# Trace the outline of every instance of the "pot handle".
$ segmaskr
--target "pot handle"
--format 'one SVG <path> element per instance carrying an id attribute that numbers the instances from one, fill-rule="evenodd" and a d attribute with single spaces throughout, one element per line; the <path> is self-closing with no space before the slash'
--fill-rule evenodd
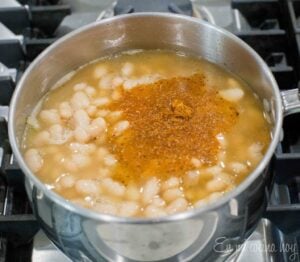
<path id="1" fill-rule="evenodd" d="M 298 113 L 300 112 L 300 91 L 299 87 L 295 89 L 281 91 L 281 96 L 282 98 L 284 115 L 286 116 L 291 114 Z"/>

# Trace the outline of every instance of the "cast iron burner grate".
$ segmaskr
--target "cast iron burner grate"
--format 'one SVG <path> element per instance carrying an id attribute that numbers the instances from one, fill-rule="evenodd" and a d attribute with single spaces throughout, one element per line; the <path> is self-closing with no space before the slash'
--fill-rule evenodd
<path id="1" fill-rule="evenodd" d="M 150 0 L 152 1 L 146 0 L 119 0 L 116 5 L 114 9 L 114 13 L 115 15 L 131 13 L 136 12 L 154 12 L 152 11 L 161 12 L 167 12 L 192 16 L 192 3 L 188 0 Z"/>
<path id="2" fill-rule="evenodd" d="M 18 80 L 31 61 L 43 50 L 61 36 L 62 27 L 66 27 L 66 20 L 72 20 L 71 9 L 66 0 L 6 0 L 0 0 L 0 7 L 0 261 L 31 261 L 33 237 L 39 229 L 28 202 L 23 185 L 23 176 L 12 154 L 9 144 L 7 133 L 7 111 L 11 96 Z M 252 46 L 262 57 L 270 67 L 281 89 L 291 89 L 297 87 L 300 79 L 300 0 L 232 0 L 220 0 L 216 1 L 210 0 L 169 0 L 119 0 L 114 9 L 115 15 L 134 12 L 149 11 L 169 12 L 188 15 L 200 16 L 212 23 L 223 27 L 231 31 Z M 274 225 L 270 231 L 276 247 L 282 244 L 297 246 L 296 254 L 300 254 L 300 141 L 300 114 L 285 117 L 283 128 L 284 137 L 277 149 L 272 164 L 275 180 L 273 190 L 269 195 L 269 204 L 265 216 Z M 272 261 L 300 261 L 299 255 L 295 257 L 289 256 L 289 252 L 278 252 L 272 255 Z"/>

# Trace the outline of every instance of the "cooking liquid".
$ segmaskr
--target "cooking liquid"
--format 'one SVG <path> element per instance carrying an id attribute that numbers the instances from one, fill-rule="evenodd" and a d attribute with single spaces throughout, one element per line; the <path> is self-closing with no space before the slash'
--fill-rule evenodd
<path id="1" fill-rule="evenodd" d="M 24 152 L 27 152 L 27 162 L 34 161 L 32 169 L 41 180 L 62 196 L 83 206 L 105 213 L 124 216 L 157 216 L 175 213 L 204 204 L 234 188 L 250 174 L 261 159 L 270 142 L 270 125 L 266 119 L 261 102 L 247 84 L 222 68 L 203 59 L 167 51 L 154 50 L 120 54 L 116 56 L 104 58 L 80 68 L 70 79 L 60 86 L 50 91 L 44 99 L 39 113 L 31 118 L 27 127 L 24 143 Z M 135 211 L 129 214 L 122 211 L 129 202 L 135 206 Z M 71 116 L 64 115 L 62 103 L 67 103 L 71 109 Z M 84 126 L 80 126 L 80 122 L 75 115 L 88 115 Z M 51 110 L 55 118 L 49 120 L 42 112 Z M 76 102 L 75 96 L 79 91 L 85 95 Z M 98 119 L 98 130 L 92 128 L 94 119 Z M 167 180 L 174 178 L 177 182 L 172 186 Z M 103 119 L 105 126 L 101 129 L 101 122 L 99 118 Z M 41 139 L 43 131 L 46 139 Z M 152 199 L 144 195 L 150 193 Z M 84 138 L 84 131 L 88 137 Z"/>

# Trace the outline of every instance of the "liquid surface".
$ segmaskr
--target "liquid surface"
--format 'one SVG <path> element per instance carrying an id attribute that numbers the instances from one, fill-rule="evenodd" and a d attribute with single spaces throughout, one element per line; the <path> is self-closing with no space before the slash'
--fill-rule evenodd
<path id="1" fill-rule="evenodd" d="M 42 104 L 28 120 L 23 146 L 26 161 L 30 168 L 44 183 L 70 201 L 99 212 L 122 216 L 156 217 L 171 214 L 204 205 L 236 187 L 256 166 L 261 159 L 270 142 L 270 126 L 265 118 L 261 103 L 257 97 L 246 84 L 221 68 L 205 60 L 168 51 L 154 50 L 119 54 L 113 57 L 104 58 L 82 67 L 65 83 L 49 92 Z"/>

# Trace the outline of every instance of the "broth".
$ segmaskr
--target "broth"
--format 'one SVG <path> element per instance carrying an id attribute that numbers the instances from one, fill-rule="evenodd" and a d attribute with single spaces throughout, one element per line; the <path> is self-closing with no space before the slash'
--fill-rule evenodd
<path id="1" fill-rule="evenodd" d="M 206 204 L 233 189 L 253 171 L 261 159 L 270 142 L 270 125 L 267 120 L 261 102 L 247 84 L 222 68 L 203 59 L 169 51 L 154 50 L 122 53 L 117 55 L 100 59 L 80 68 L 65 82 L 48 93 L 40 105 L 28 119 L 23 146 L 26 162 L 34 173 L 53 190 L 67 199 L 82 206 L 103 213 L 121 216 L 156 217 L 180 212 Z"/>

